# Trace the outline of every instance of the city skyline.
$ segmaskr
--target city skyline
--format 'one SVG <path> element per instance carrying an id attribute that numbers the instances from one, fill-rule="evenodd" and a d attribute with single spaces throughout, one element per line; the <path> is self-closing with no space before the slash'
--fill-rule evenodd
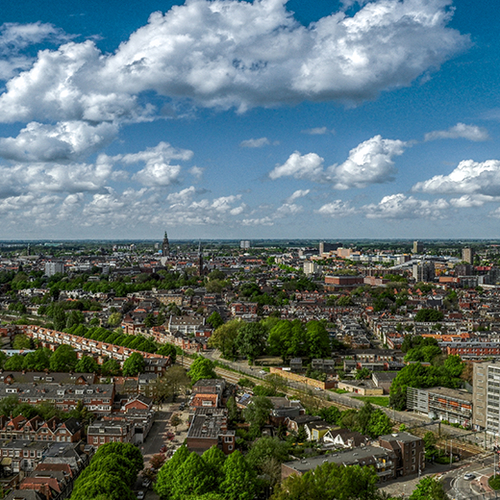
<path id="1" fill-rule="evenodd" d="M 313 4 L 298 1 L 266 0 L 251 2 L 222 0 L 101 2 L 28 1 L 4 6 L 0 15 L 0 240 L 45 239 L 159 239 L 166 227 L 170 240 L 200 239 L 491 239 L 500 238 L 500 135 L 497 80 L 499 56 L 498 21 L 486 5 L 466 1 L 428 0 L 318 1 Z"/>

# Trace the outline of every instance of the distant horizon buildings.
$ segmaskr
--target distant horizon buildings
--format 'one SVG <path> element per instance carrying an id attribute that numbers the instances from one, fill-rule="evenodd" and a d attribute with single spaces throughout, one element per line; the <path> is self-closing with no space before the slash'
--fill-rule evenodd
<path id="1" fill-rule="evenodd" d="M 249 240 L 241 240 L 240 243 L 240 249 L 250 249 L 251 247 L 251 241 Z"/>

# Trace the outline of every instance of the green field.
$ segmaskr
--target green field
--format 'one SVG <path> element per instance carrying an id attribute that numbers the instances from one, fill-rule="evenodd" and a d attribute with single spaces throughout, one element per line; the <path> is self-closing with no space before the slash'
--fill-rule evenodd
<path id="1" fill-rule="evenodd" d="M 387 407 L 389 406 L 389 396 L 358 396 L 353 398 L 356 399 L 360 400 L 364 402 L 368 402 L 372 404 L 375 404 L 380 406 Z"/>

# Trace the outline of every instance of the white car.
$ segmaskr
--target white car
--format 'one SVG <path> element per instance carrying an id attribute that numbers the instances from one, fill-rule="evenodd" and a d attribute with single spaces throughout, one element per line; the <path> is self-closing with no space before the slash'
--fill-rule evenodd
<path id="1" fill-rule="evenodd" d="M 472 473 L 467 473 L 464 475 L 464 479 L 470 481 L 468 480 L 472 480 L 476 478 L 476 475 Z"/>

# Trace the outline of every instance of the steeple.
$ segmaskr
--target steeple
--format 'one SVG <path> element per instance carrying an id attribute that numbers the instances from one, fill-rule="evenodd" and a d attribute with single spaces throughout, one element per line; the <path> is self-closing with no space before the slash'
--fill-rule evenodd
<path id="1" fill-rule="evenodd" d="M 165 230 L 164 237 L 162 244 L 162 253 L 163 257 L 171 255 L 170 254 L 170 249 L 169 242 L 167 234 L 167 233 Z"/>

